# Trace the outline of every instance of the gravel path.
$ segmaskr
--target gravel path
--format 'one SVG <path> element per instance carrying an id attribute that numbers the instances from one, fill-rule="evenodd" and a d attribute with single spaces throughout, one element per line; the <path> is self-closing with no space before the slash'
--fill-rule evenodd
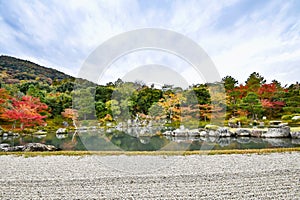
<path id="1" fill-rule="evenodd" d="M 97 156 L 72 157 L 64 156 L 28 157 L 0 156 L 0 199 L 7 199 L 294 199 L 300 199 L 300 153 L 277 153 L 262 155 L 220 155 L 208 156 L 204 155 L 182 156 Z"/>

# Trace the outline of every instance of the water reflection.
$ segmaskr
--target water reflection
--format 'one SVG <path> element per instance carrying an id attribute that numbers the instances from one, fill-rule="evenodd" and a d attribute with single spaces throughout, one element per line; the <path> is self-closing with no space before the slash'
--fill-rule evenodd
<path id="1" fill-rule="evenodd" d="M 245 137 L 219 137 L 221 138 L 213 137 L 179 137 L 165 136 L 170 140 L 179 143 L 189 143 L 196 144 L 200 147 L 204 142 L 209 143 L 212 145 L 215 145 L 214 149 L 240 149 L 263 148 L 284 147 L 293 147 L 300 146 L 300 139 L 282 138 L 267 138 Z M 194 148 L 198 148 L 194 145 Z"/>
<path id="2" fill-rule="evenodd" d="M 0 137 L 0 143 L 7 143 L 12 146 L 23 145 L 30 142 L 36 142 L 53 145 L 64 150 L 90 150 L 113 151 L 146 151 L 169 150 L 190 150 L 213 149 L 251 149 L 255 148 L 260 149 L 264 148 L 285 147 L 295 147 L 300 146 L 300 139 L 282 138 L 266 138 L 244 137 L 225 137 L 221 138 L 213 137 L 194 137 L 190 136 L 182 137 L 164 136 L 160 133 L 164 130 L 164 127 L 133 127 L 129 128 L 119 128 L 95 130 L 87 130 L 63 134 L 49 133 L 45 135 L 8 136 Z"/>

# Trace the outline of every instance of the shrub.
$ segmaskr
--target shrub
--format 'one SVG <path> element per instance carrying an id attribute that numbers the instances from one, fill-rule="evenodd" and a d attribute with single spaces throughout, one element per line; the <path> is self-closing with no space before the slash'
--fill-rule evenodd
<path id="1" fill-rule="evenodd" d="M 203 128 L 210 130 L 217 130 L 219 127 L 220 126 L 209 124 L 208 124 Z"/>

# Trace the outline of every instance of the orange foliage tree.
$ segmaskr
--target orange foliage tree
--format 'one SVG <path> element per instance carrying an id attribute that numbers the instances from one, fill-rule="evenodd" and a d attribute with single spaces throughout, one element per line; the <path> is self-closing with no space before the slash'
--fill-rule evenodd
<path id="1" fill-rule="evenodd" d="M 5 109 L 1 116 L 2 118 L 8 121 L 13 121 L 14 123 L 13 128 L 15 128 L 16 123 L 20 124 L 20 128 L 23 130 L 26 127 L 32 127 L 38 125 L 42 125 L 45 123 L 43 119 L 47 117 L 44 115 L 48 113 L 47 112 L 48 106 L 45 104 L 40 102 L 39 98 L 35 98 L 31 96 L 24 96 L 20 99 L 11 98 L 11 106 L 9 109 Z"/>

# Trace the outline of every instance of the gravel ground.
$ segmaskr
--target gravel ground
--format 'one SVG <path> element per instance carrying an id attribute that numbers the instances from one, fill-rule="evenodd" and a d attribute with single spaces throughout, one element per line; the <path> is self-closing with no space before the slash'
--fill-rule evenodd
<path id="1" fill-rule="evenodd" d="M 0 156 L 0 199 L 7 199 L 294 199 L 300 199 L 300 153 L 276 153 L 260 155 L 216 155 L 210 156 L 204 155 L 182 156 L 85 156 L 81 157 L 71 156 L 60 156 L 30 157 Z"/>

